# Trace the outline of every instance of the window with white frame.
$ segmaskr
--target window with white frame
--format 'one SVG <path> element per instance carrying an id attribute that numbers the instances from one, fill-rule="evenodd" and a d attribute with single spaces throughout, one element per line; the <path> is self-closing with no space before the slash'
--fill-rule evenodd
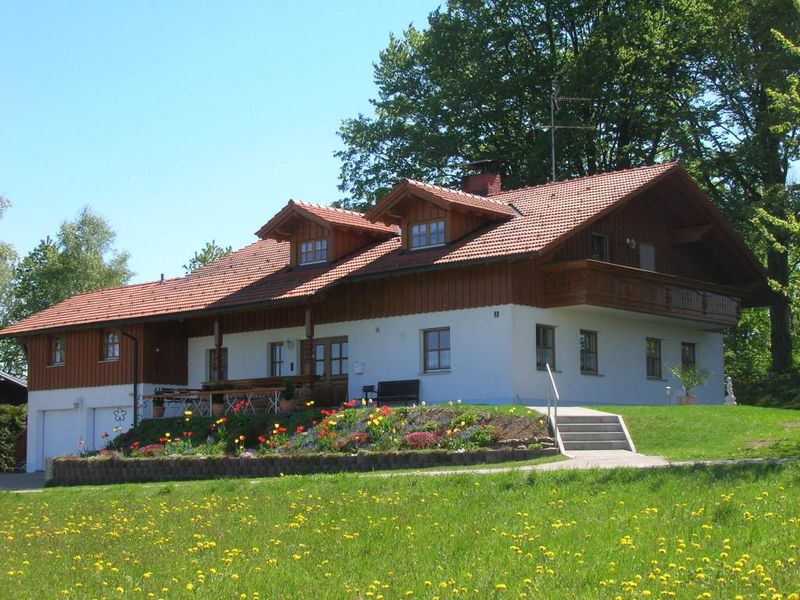
<path id="1" fill-rule="evenodd" d="M 104 333 L 103 340 L 103 360 L 118 360 L 120 353 L 120 344 L 119 335 L 117 332 L 109 331 Z"/>
<path id="2" fill-rule="evenodd" d="M 445 224 L 444 220 L 425 222 L 412 224 L 410 228 L 410 249 L 418 249 L 443 245 L 445 241 Z"/>
<path id="3" fill-rule="evenodd" d="M 423 330 L 423 367 L 425 372 L 445 371 L 450 369 L 450 328 L 438 328 L 434 329 Z"/>
<path id="4" fill-rule="evenodd" d="M 327 239 L 319 239 L 302 242 L 299 245 L 299 263 L 300 265 L 324 262 L 327 260 L 328 243 Z"/>

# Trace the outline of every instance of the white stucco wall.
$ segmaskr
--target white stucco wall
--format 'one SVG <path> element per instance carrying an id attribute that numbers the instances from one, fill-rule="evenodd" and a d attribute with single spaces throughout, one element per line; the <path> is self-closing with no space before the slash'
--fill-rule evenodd
<path id="1" fill-rule="evenodd" d="M 78 454 L 82 449 L 98 450 L 105 446 L 101 434 L 106 431 L 112 437 L 130 429 L 133 421 L 132 384 L 124 385 L 33 391 L 28 394 L 27 463 L 27 470 L 31 472 L 43 469 L 45 458 L 65 454 Z M 140 384 L 138 393 L 142 395 L 151 394 L 155 386 L 151 384 Z M 124 420 L 118 421 L 115 416 L 122 416 L 123 412 L 113 413 L 118 409 L 124 409 Z M 112 431 L 116 425 L 122 428 L 117 432 Z"/>
<path id="2" fill-rule="evenodd" d="M 680 364 L 681 342 L 696 343 L 696 365 L 709 371 L 710 375 L 705 385 L 692 391 L 700 403 L 721 403 L 723 398 L 723 342 L 721 333 L 703 331 L 703 325 L 621 311 L 584 307 L 545 309 L 515 306 L 513 310 L 514 354 L 514 387 L 522 402 L 541 402 L 547 398 L 547 372 L 536 371 L 535 352 L 535 327 L 536 323 L 555 327 L 556 372 L 554 376 L 563 404 L 666 404 L 665 386 L 672 386 L 672 403 L 683 390 L 669 371 L 669 367 Z M 579 333 L 581 329 L 598 332 L 598 376 L 580 374 Z M 645 342 L 646 337 L 661 339 L 662 361 L 662 380 L 649 380 L 646 375 Z"/>

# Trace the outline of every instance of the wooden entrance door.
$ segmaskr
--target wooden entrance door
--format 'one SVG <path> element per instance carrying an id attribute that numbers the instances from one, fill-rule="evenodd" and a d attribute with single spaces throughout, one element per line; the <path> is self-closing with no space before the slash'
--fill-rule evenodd
<path id="1" fill-rule="evenodd" d="M 319 378 L 315 383 L 313 399 L 317 405 L 339 405 L 347 400 L 349 361 L 348 338 L 344 337 L 321 338 L 312 340 L 309 347 L 309 341 L 304 342 L 304 356 L 310 356 L 310 360 L 305 360 L 303 366 L 303 374 L 314 374 Z M 309 373 L 309 361 L 311 370 Z"/>

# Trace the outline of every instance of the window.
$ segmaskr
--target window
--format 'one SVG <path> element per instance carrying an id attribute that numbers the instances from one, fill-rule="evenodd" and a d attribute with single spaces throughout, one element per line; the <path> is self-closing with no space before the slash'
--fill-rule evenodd
<path id="1" fill-rule="evenodd" d="M 597 332 L 591 331 L 581 330 L 579 339 L 580 343 L 580 367 L 581 373 L 588 374 L 598 374 L 598 349 Z"/>
<path id="2" fill-rule="evenodd" d="M 596 260 L 608 262 L 609 260 L 609 243 L 608 236 L 596 233 L 591 233 L 591 258 Z"/>
<path id="3" fill-rule="evenodd" d="M 536 365 L 538 370 L 546 370 L 546 364 L 550 365 L 551 369 L 555 369 L 555 328 L 551 326 L 536 324 Z"/>
<path id="4" fill-rule="evenodd" d="M 648 379 L 661 379 L 662 374 L 661 369 L 661 340 L 653 338 L 646 338 L 646 374 Z"/>
<path id="5" fill-rule="evenodd" d="M 103 360 L 115 360 L 119 359 L 120 349 L 119 333 L 115 332 L 105 332 L 103 338 Z"/>
<path id="6" fill-rule="evenodd" d="M 326 345 L 322 343 L 314 345 L 314 371 L 315 375 L 321 377 L 326 375 L 325 367 L 325 353 Z"/>
<path id="7" fill-rule="evenodd" d="M 696 366 L 696 345 L 693 343 L 681 342 L 681 363 L 683 367 L 688 368 L 692 368 Z"/>
<path id="8" fill-rule="evenodd" d="M 270 344 L 270 375 L 273 377 L 278 377 L 283 375 L 284 353 L 284 346 L 282 342 Z"/>
<path id="9" fill-rule="evenodd" d="M 330 354 L 331 374 L 332 376 L 348 374 L 348 342 L 344 341 L 345 342 L 334 342 L 330 344 Z"/>
<path id="10" fill-rule="evenodd" d="M 216 349 L 209 349 L 207 352 L 207 372 L 209 381 L 223 381 L 228 379 L 228 349 L 224 346 L 221 350 L 219 366 L 220 373 L 217 379 L 217 353 Z"/>
<path id="11" fill-rule="evenodd" d="M 51 343 L 51 365 L 63 365 L 65 361 L 66 346 L 64 337 L 53 337 Z"/>
<path id="12" fill-rule="evenodd" d="M 656 269 L 655 247 L 651 244 L 645 243 L 640 243 L 639 247 L 640 251 L 640 268 L 646 270 L 655 271 Z"/>
<path id="13" fill-rule="evenodd" d="M 444 237 L 445 225 L 444 220 L 413 224 L 411 227 L 411 234 L 410 245 L 411 249 L 427 248 L 428 247 L 443 245 L 445 241 Z"/>
<path id="14" fill-rule="evenodd" d="M 423 330 L 424 372 L 450 370 L 450 328 L 441 328 L 439 329 Z"/>
<path id="15" fill-rule="evenodd" d="M 299 264 L 310 264 L 324 262 L 327 260 L 327 252 L 328 244 L 327 239 L 319 239 L 300 243 Z"/>

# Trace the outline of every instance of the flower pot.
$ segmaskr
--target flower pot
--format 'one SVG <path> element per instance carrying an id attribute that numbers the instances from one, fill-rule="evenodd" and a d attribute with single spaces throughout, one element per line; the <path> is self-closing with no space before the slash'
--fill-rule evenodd
<path id="1" fill-rule="evenodd" d="M 165 413 L 165 408 L 163 404 L 159 405 L 153 405 L 152 408 L 152 418 L 163 418 Z"/>
<path id="2" fill-rule="evenodd" d="M 678 397 L 678 404 L 681 405 L 694 405 L 696 402 L 696 397 L 689 395 L 683 395 Z"/>
<path id="3" fill-rule="evenodd" d="M 216 417 L 220 417 L 225 415 L 225 403 L 212 403 L 212 415 Z"/>
<path id="4" fill-rule="evenodd" d="M 279 399 L 279 408 L 280 412 L 284 413 L 293 412 L 296 408 L 296 404 L 295 400 Z"/>

